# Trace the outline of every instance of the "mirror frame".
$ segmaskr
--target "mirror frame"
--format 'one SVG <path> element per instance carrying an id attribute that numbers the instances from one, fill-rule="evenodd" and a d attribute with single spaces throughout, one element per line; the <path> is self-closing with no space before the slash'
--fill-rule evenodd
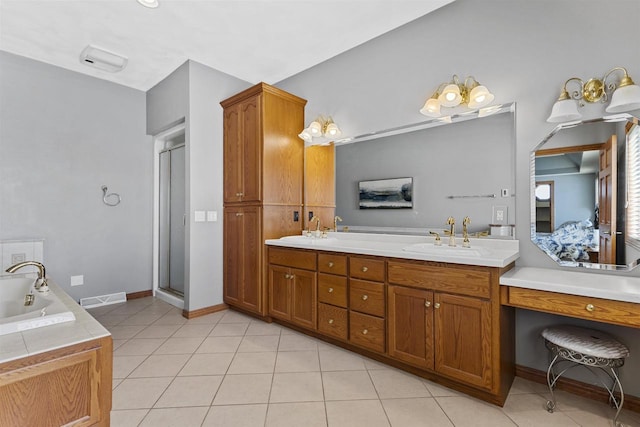
<path id="1" fill-rule="evenodd" d="M 638 259 L 620 265 L 593 263 L 585 261 L 571 261 L 563 260 L 547 252 L 536 243 L 536 198 L 535 194 L 536 182 L 535 166 L 536 164 L 536 153 L 542 147 L 561 130 L 568 129 L 585 124 L 620 122 L 632 122 L 639 119 L 629 114 L 623 113 L 595 119 L 562 123 L 557 126 L 539 143 L 530 151 L 530 202 L 531 222 L 530 226 L 531 234 L 531 242 L 546 255 L 553 260 L 560 266 L 567 267 L 605 270 L 620 271 L 630 271 L 637 267 L 640 260 Z"/>

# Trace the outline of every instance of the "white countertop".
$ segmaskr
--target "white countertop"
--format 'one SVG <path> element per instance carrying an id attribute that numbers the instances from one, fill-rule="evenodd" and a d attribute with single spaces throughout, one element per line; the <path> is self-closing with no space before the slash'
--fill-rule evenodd
<path id="1" fill-rule="evenodd" d="M 111 335 L 105 328 L 54 283 L 49 278 L 48 283 L 50 288 L 74 315 L 77 320 L 0 336 L 0 363 L 6 362 L 95 339 Z"/>
<path id="2" fill-rule="evenodd" d="M 529 267 L 517 267 L 501 275 L 500 284 L 508 286 L 576 295 L 636 303 L 640 303 L 640 277 L 632 277 L 620 275 L 601 274 Z"/>
<path id="3" fill-rule="evenodd" d="M 478 238 L 470 238 L 470 248 L 462 248 L 462 238 L 456 237 L 456 247 L 451 249 L 448 245 L 448 236 L 442 236 L 442 246 L 434 246 L 434 237 L 383 234 L 330 232 L 327 239 L 301 236 L 290 236 L 279 239 L 265 240 L 266 245 L 337 252 L 360 254 L 409 259 L 495 267 L 505 267 L 519 258 L 519 242 L 515 240 L 502 240 Z"/>

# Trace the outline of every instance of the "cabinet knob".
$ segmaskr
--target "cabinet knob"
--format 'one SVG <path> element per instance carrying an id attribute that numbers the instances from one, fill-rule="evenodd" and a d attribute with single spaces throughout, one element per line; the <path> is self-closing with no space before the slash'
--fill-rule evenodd
<path id="1" fill-rule="evenodd" d="M 365 328 L 362 332 L 363 335 L 367 335 L 368 334 L 368 330 L 366 329 Z"/>
<path id="2" fill-rule="evenodd" d="M 587 304 L 585 308 L 587 311 L 591 312 L 595 311 L 595 306 L 592 304 Z"/>
<path id="3" fill-rule="evenodd" d="M 243 215 L 243 213 L 238 212 L 237 214 L 236 212 L 236 217 L 244 216 Z"/>
<path id="4" fill-rule="evenodd" d="M 334 323 L 334 319 L 329 319 L 328 322 L 329 324 L 333 324 Z"/>
<path id="5" fill-rule="evenodd" d="M 334 266 L 334 262 L 330 261 L 328 264 L 328 267 L 331 268 Z"/>
<path id="6" fill-rule="evenodd" d="M 362 273 L 363 272 L 367 272 L 368 271 L 368 267 L 364 266 L 361 268 Z"/>
<path id="7" fill-rule="evenodd" d="M 328 293 L 331 293 L 335 290 L 333 288 L 329 288 L 328 291 Z"/>
<path id="8" fill-rule="evenodd" d="M 435 303 L 434 306 L 436 309 L 440 308 L 440 303 Z"/>
<path id="9" fill-rule="evenodd" d="M 431 302 L 429 301 L 425 301 L 425 307 L 427 307 L 427 308 L 431 306 Z"/>
<path id="10" fill-rule="evenodd" d="M 292 274 L 285 274 L 285 278 L 288 279 L 293 279 L 295 276 Z"/>
<path id="11" fill-rule="evenodd" d="M 365 301 L 368 299 L 368 295 L 364 294 L 366 295 L 362 295 L 362 300 Z"/>

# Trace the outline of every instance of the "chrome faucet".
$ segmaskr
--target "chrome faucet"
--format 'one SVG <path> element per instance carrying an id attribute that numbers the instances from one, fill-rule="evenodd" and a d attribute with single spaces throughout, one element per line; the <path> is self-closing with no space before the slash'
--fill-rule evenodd
<path id="1" fill-rule="evenodd" d="M 469 237 L 467 227 L 470 222 L 471 222 L 469 217 L 465 216 L 463 220 L 463 242 L 462 246 L 466 248 L 470 248 L 470 244 Z"/>
<path id="2" fill-rule="evenodd" d="M 342 222 L 342 218 L 339 216 L 335 216 L 334 219 L 334 231 L 337 232 L 338 230 L 337 222 Z"/>
<path id="3" fill-rule="evenodd" d="M 40 292 L 48 292 L 49 290 L 47 283 L 46 276 L 45 266 L 43 264 L 36 261 L 23 261 L 25 262 L 18 263 L 6 269 L 6 273 L 13 273 L 20 269 L 24 267 L 31 266 L 37 267 L 38 271 L 38 276 L 34 285 L 34 288 Z"/>
<path id="4" fill-rule="evenodd" d="M 449 241 L 448 245 L 452 247 L 456 247 L 455 236 L 455 220 L 451 215 L 447 220 L 446 225 L 450 225 L 449 236 Z"/>

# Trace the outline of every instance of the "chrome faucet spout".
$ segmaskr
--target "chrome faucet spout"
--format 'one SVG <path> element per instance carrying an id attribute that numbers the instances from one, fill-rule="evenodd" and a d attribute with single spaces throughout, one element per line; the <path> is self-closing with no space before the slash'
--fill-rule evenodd
<path id="1" fill-rule="evenodd" d="M 46 276 L 46 272 L 45 267 L 42 263 L 35 261 L 25 261 L 20 263 L 13 265 L 6 269 L 6 273 L 13 273 L 20 269 L 24 267 L 31 266 L 35 266 L 38 270 L 38 276 L 36 282 L 34 286 L 38 291 L 42 292 L 46 292 L 49 290 L 47 285 Z"/>

